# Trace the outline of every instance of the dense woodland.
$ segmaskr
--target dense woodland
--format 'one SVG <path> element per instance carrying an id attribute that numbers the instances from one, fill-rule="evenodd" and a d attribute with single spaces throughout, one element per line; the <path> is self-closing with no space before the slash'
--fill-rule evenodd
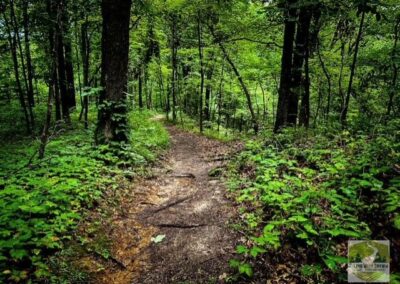
<path id="1" fill-rule="evenodd" d="M 347 239 L 391 240 L 391 283 L 400 283 L 400 6 L 399 0 L 183 0 L 0 0 L 0 283 L 90 283 L 91 274 L 78 267 L 68 268 L 62 255 L 73 241 L 107 259 L 113 259 L 108 250 L 89 243 L 76 229 L 107 195 L 109 189 L 117 191 L 121 179 L 130 180 L 147 174 L 149 165 L 154 165 L 170 143 L 164 123 L 222 141 L 235 141 L 244 145 L 229 160 L 222 172 L 230 197 L 238 208 L 240 217 L 232 227 L 243 235 L 230 262 L 231 271 L 224 281 L 228 283 L 303 283 L 346 283 Z M 152 119 L 163 114 L 166 122 Z"/>

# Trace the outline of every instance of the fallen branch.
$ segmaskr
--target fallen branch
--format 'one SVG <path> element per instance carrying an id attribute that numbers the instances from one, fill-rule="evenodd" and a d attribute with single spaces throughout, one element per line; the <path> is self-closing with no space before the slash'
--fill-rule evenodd
<path id="1" fill-rule="evenodd" d="M 155 225 L 159 227 L 174 228 L 187 229 L 201 227 L 206 226 L 206 224 L 173 224 L 164 223 L 160 224 Z"/>
<path id="2" fill-rule="evenodd" d="M 189 196 L 185 197 L 178 199 L 163 206 L 159 208 L 154 210 L 153 213 L 157 213 L 167 209 L 171 207 L 181 203 L 184 202 L 192 197 L 193 196 Z"/>
<path id="3" fill-rule="evenodd" d="M 190 178 L 195 179 L 195 175 L 194 175 L 191 173 L 185 173 L 181 174 L 172 175 L 169 177 L 180 178 Z"/>

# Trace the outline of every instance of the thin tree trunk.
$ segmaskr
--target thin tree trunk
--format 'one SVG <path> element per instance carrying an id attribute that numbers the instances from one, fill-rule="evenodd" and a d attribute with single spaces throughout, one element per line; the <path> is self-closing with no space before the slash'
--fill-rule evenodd
<path id="1" fill-rule="evenodd" d="M 389 94 L 389 99 L 387 107 L 387 114 L 386 112 L 387 117 L 389 117 L 393 108 L 393 105 L 394 97 L 396 93 L 396 86 L 398 78 L 398 66 L 396 62 L 396 57 L 399 35 L 400 17 L 398 17 L 394 30 L 394 42 L 391 57 L 393 73 L 391 83 Z"/>
<path id="2" fill-rule="evenodd" d="M 303 53 L 304 69 L 304 76 L 301 80 L 301 84 L 302 88 L 300 86 L 301 92 L 301 104 L 299 116 L 299 125 L 309 128 L 310 110 L 310 81 L 309 70 L 310 44 L 310 28 L 312 16 L 312 11 L 311 7 L 304 7 L 300 10 L 299 21 L 300 30 L 301 30 L 304 37 L 303 43 L 304 45 L 302 49 Z"/>
<path id="3" fill-rule="evenodd" d="M 55 63 L 53 63 L 52 77 L 49 83 L 49 91 L 47 103 L 47 108 L 46 119 L 43 128 L 42 133 L 40 138 L 39 155 L 38 154 L 39 159 L 43 159 L 44 158 L 46 145 L 48 144 L 49 131 L 51 122 L 52 110 L 52 99 L 55 94 L 56 90 L 56 84 L 57 74 L 55 68 Z M 51 57 L 55 57 L 55 54 L 54 56 Z"/>
<path id="4" fill-rule="evenodd" d="M 142 109 L 143 109 L 144 106 L 143 101 L 143 71 L 142 64 L 139 68 L 138 73 L 138 100 L 139 108 Z"/>
<path id="5" fill-rule="evenodd" d="M 221 76 L 219 88 L 218 105 L 218 118 L 217 122 L 218 128 L 218 133 L 220 130 L 222 106 L 223 92 L 224 74 L 224 69 L 225 57 L 222 63 L 221 72 Z"/>
<path id="6" fill-rule="evenodd" d="M 30 134 L 32 133 L 31 124 L 23 90 L 21 85 L 19 71 L 19 65 L 17 51 L 17 44 L 16 33 L 12 34 L 10 23 L 4 11 L 3 13 L 5 25 L 8 35 L 8 39 L 10 46 L 11 55 L 13 62 L 15 81 L 16 79 L 17 90 L 18 96 L 22 110 L 24 114 L 26 126 L 27 133 Z"/>
<path id="7" fill-rule="evenodd" d="M 353 84 L 354 77 L 356 68 L 357 58 L 359 49 L 359 45 L 361 40 L 362 33 L 365 19 L 365 10 L 363 10 L 361 14 L 361 18 L 358 32 L 356 40 L 355 45 L 353 60 L 350 71 L 350 75 L 348 87 L 344 104 L 344 107 L 341 113 L 341 118 L 340 116 L 341 123 L 343 127 L 346 126 L 347 122 L 347 116 L 350 99 L 350 95 L 354 95 L 352 86 Z"/>
<path id="8" fill-rule="evenodd" d="M 177 16 L 174 14 L 171 15 L 172 19 L 171 27 L 172 29 L 171 50 L 171 59 L 172 71 L 171 86 L 172 104 L 172 108 L 173 122 L 176 122 L 177 117 L 176 113 L 177 103 L 177 88 L 176 84 L 177 76 L 177 52 L 178 46 L 177 48 L 178 43 L 177 32 Z"/>
<path id="9" fill-rule="evenodd" d="M 91 51 L 90 40 L 88 34 L 88 28 L 89 24 L 88 19 L 86 14 L 85 16 L 85 22 L 82 24 L 81 29 L 81 55 L 82 59 L 83 77 L 83 84 L 84 90 L 86 90 L 91 87 L 90 86 L 89 80 L 90 56 L 90 49 Z M 84 114 L 84 119 L 85 129 L 89 128 L 88 127 L 88 120 L 89 102 L 89 98 L 86 94 L 83 98 L 83 107 L 82 107 Z"/>
<path id="10" fill-rule="evenodd" d="M 52 0 L 55 10 L 56 23 L 55 26 L 55 44 L 57 48 L 57 78 L 60 97 L 61 108 L 62 116 L 66 123 L 70 122 L 68 95 L 67 83 L 66 74 L 65 70 L 66 70 L 64 53 L 63 32 L 63 15 L 64 3 L 61 1 Z"/>
<path id="11" fill-rule="evenodd" d="M 222 42 L 216 35 L 212 26 L 209 26 L 210 31 L 216 41 L 217 41 L 220 48 L 225 58 L 231 67 L 235 74 L 235 75 L 239 82 L 242 89 L 245 94 L 247 102 L 248 108 L 250 112 L 252 122 L 252 126 L 255 133 L 258 133 L 259 127 L 255 113 L 253 107 L 251 97 L 251 95 L 247 87 L 244 82 L 242 77 L 236 66 L 229 56 L 229 55 Z"/>
<path id="12" fill-rule="evenodd" d="M 28 4 L 29 6 L 28 0 L 23 0 L 23 17 L 24 35 L 25 49 L 25 53 L 27 65 L 27 70 L 28 88 L 27 92 L 28 96 L 28 100 L 31 107 L 34 107 L 35 103 L 34 98 L 33 75 L 33 71 L 31 55 L 30 46 L 30 24 L 28 12 Z"/>
<path id="13" fill-rule="evenodd" d="M 318 43 L 317 50 L 318 58 L 322 69 L 325 76 L 327 80 L 328 88 L 327 101 L 327 105 L 326 109 L 325 118 L 327 119 L 329 118 L 331 103 L 331 99 L 332 93 L 331 89 L 332 89 L 331 77 L 322 58 L 322 56 L 320 50 L 320 46 Z"/>
<path id="14" fill-rule="evenodd" d="M 27 109 L 30 120 L 31 129 L 33 132 L 33 130 L 35 123 L 34 115 L 32 107 L 32 104 L 30 103 L 29 92 L 29 86 L 27 77 L 26 73 L 26 69 L 24 57 L 24 54 L 21 41 L 19 28 L 19 24 L 16 17 L 14 4 L 14 0 L 10 0 L 9 5 L 10 3 L 10 9 L 11 23 L 13 27 L 14 35 L 15 39 L 16 49 L 18 48 L 20 57 L 22 70 L 22 74 L 26 92 L 28 97 Z"/>
<path id="15" fill-rule="evenodd" d="M 267 111 L 266 100 L 265 91 L 262 85 L 262 82 L 259 82 L 262 93 L 263 101 L 263 121 L 265 121 L 267 117 Z"/>
<path id="16" fill-rule="evenodd" d="M 307 128 L 309 127 L 310 113 L 310 85 L 309 64 L 309 47 L 307 43 L 307 48 L 305 58 L 305 69 L 304 71 L 305 75 L 303 83 L 304 89 L 301 102 L 301 107 L 299 117 L 299 124 Z"/>
<path id="17" fill-rule="evenodd" d="M 159 69 L 159 82 L 161 91 L 160 96 L 160 108 L 163 109 L 164 107 L 163 102 L 165 95 L 164 84 L 162 70 L 161 63 L 161 59 L 159 55 L 157 58 L 157 62 Z"/>
<path id="18" fill-rule="evenodd" d="M 197 23 L 198 46 L 199 57 L 200 67 L 200 83 L 199 104 L 199 123 L 200 133 L 204 132 L 203 131 L 203 100 L 204 80 L 204 67 L 203 58 L 202 39 L 201 22 L 201 18 L 200 12 L 198 12 Z"/>
<path id="19" fill-rule="evenodd" d="M 213 76 L 214 70 L 214 66 L 209 66 L 206 73 L 206 84 L 205 97 L 205 101 L 204 116 L 205 120 L 210 121 L 211 117 L 211 103 L 212 87 L 212 83 L 211 81 Z M 210 56 L 210 60 L 212 61 L 214 57 L 213 54 Z"/>

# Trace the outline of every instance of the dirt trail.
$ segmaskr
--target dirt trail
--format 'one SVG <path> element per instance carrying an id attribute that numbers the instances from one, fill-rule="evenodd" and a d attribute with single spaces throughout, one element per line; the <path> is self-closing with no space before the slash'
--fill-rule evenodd
<path id="1" fill-rule="evenodd" d="M 99 274 L 96 280 L 101 283 L 152 283 L 222 283 L 229 270 L 228 262 L 233 256 L 238 236 L 230 227 L 237 211 L 225 196 L 226 190 L 220 178 L 209 177 L 209 171 L 224 164 L 224 157 L 236 147 L 189 133 L 168 126 L 171 137 L 171 147 L 162 165 L 154 169 L 154 177 L 136 183 L 130 193 L 131 197 L 122 202 L 119 209 L 112 215 L 108 233 L 113 242 L 111 253 L 114 265 Z M 159 235 L 166 235 L 160 243 L 152 242 L 151 238 Z"/>

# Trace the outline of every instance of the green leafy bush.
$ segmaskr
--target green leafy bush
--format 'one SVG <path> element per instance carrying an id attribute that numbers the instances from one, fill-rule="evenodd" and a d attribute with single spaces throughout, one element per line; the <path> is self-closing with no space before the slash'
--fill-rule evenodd
<path id="1" fill-rule="evenodd" d="M 248 208 L 243 213 L 246 227 L 251 245 L 239 248 L 238 253 L 250 259 L 257 257 L 265 252 L 272 253 L 290 248 L 299 252 L 299 248 L 305 248 L 309 253 L 318 255 L 318 262 L 302 263 L 309 266 L 299 267 L 304 273 L 316 275 L 327 269 L 337 275 L 347 260 L 344 247 L 348 239 L 393 238 L 399 228 L 399 176 L 394 168 L 400 157 L 399 132 L 389 135 L 382 129 L 373 135 L 352 134 L 348 132 L 334 133 L 311 133 L 300 129 L 287 131 L 273 136 L 264 136 L 262 140 L 248 142 L 246 149 L 231 166 L 232 170 L 231 184 L 233 184 L 237 200 Z M 249 213 L 258 222 L 248 222 Z"/>
<path id="2" fill-rule="evenodd" d="M 96 205 L 96 200 L 102 197 L 102 192 L 110 185 L 117 188 L 118 178 L 126 175 L 126 170 L 135 173 L 135 169 L 155 159 L 155 153 L 167 147 L 169 138 L 161 123 L 150 120 L 152 113 L 136 113 L 131 115 L 132 131 L 132 144 L 97 146 L 93 145 L 93 131 L 80 129 L 65 131 L 52 139 L 46 149 L 46 157 L 42 160 L 38 160 L 35 155 L 39 141 L 23 140 L 2 143 L 0 150 L 0 252 L 0 282 L 18 282 L 25 281 L 29 278 L 48 278 L 50 274 L 47 257 L 64 248 L 65 241 L 70 240 L 79 220 L 84 219 L 84 209 L 91 208 Z"/>

